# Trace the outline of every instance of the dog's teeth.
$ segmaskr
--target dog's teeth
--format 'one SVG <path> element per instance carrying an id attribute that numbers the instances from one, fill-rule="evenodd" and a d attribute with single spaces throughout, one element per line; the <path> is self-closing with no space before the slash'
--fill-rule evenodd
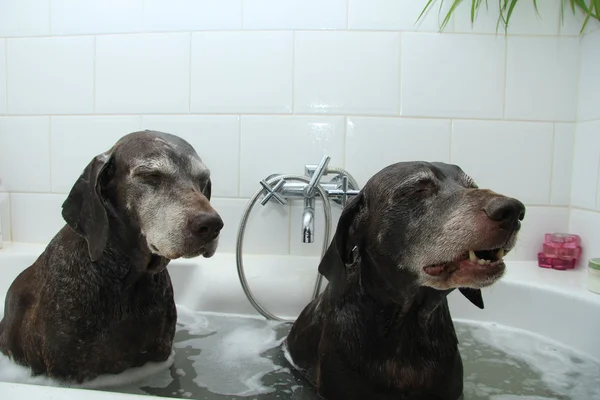
<path id="1" fill-rule="evenodd" d="M 491 261 L 492 260 L 485 260 L 486 262 L 485 263 L 486 265 L 490 265 Z"/>
<path id="2" fill-rule="evenodd" d="M 500 261 L 504 256 L 505 251 L 504 249 L 500 249 L 497 253 L 497 257 Z"/>
<path id="3" fill-rule="evenodd" d="M 478 264 L 483 266 L 484 264 L 485 266 L 486 261 L 487 260 L 479 259 L 478 262 Z"/>
<path id="4" fill-rule="evenodd" d="M 470 262 L 477 263 L 479 259 L 478 258 L 473 250 L 469 250 L 469 258 Z"/>

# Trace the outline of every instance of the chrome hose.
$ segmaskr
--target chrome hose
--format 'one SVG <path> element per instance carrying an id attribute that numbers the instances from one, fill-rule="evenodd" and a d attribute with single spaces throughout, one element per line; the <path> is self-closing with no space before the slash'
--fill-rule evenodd
<path id="1" fill-rule="evenodd" d="M 244 272 L 242 252 L 243 246 L 243 238 L 247 222 L 251 211 L 260 197 L 266 191 L 261 187 L 250 200 L 242 216 L 239 227 L 236 245 L 236 259 L 238 275 L 243 289 L 248 299 L 255 309 L 259 312 L 266 318 L 272 320 L 293 322 L 293 320 L 287 320 L 279 317 L 266 310 L 257 300 L 250 289 Z M 323 205 L 325 217 L 325 228 L 322 252 L 321 259 L 328 248 L 331 229 L 331 205 L 330 200 L 327 194 L 319 184 L 315 186 L 316 191 L 323 201 Z M 301 175 L 283 174 L 282 175 L 270 176 L 266 182 L 271 185 L 281 180 L 301 181 L 309 184 L 310 178 Z M 321 287 L 322 275 L 318 273 L 313 293 L 313 299 L 319 295 Z M 357 183 L 348 174 L 349 180 L 352 184 Z M 335 169 L 328 168 L 329 172 Z"/>

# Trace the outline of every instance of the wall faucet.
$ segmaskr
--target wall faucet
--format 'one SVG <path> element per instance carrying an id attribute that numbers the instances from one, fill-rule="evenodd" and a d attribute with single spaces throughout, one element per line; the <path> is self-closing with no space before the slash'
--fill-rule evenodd
<path id="1" fill-rule="evenodd" d="M 330 160 L 330 156 L 324 156 L 318 166 L 312 173 L 311 179 L 304 189 L 304 208 L 302 220 L 302 239 L 303 243 L 314 243 L 314 223 L 315 201 L 315 188 L 325 173 Z M 310 175 L 310 174 L 307 167 L 307 174 Z"/>
<path id="2" fill-rule="evenodd" d="M 302 243 L 313 243 L 315 238 L 315 212 L 316 196 L 321 197 L 324 211 L 324 218 L 323 245 L 321 253 L 322 258 L 330 244 L 330 237 L 333 224 L 331 209 L 333 202 L 344 208 L 349 197 L 357 195 L 359 191 L 358 185 L 352 176 L 342 168 L 328 167 L 330 156 L 324 156 L 318 165 L 305 165 L 305 175 L 295 174 L 272 174 L 259 182 L 261 187 L 251 198 L 240 220 L 236 245 L 236 259 L 238 274 L 243 289 L 248 299 L 255 309 L 268 319 L 283 320 L 270 312 L 259 303 L 252 293 L 244 272 L 242 256 L 244 232 L 251 212 L 254 206 L 259 200 L 263 206 L 272 201 L 281 205 L 285 205 L 289 199 L 304 199 L 304 208 L 302 218 Z M 317 297 L 321 291 L 322 275 L 318 274 L 313 292 L 313 299 Z M 329 174 L 335 174 L 329 182 L 321 182 L 322 177 Z"/>
<path id="3" fill-rule="evenodd" d="M 302 243 L 314 243 L 315 219 L 315 204 L 318 193 L 317 186 L 321 188 L 328 198 L 345 208 L 348 196 L 358 195 L 359 190 L 356 182 L 345 169 L 328 167 L 331 158 L 325 154 L 318 165 L 305 165 L 305 177 L 282 174 L 270 174 L 265 180 L 259 181 L 264 191 L 264 196 L 260 202 L 263 206 L 272 200 L 282 205 L 287 203 L 287 198 L 301 198 L 305 201 L 302 217 Z M 322 183 L 321 178 L 332 173 L 336 174 L 331 181 Z"/>

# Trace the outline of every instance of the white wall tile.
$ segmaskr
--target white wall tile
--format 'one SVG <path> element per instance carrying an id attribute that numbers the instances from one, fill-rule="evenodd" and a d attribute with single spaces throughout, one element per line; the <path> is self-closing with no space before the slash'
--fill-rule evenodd
<path id="1" fill-rule="evenodd" d="M 239 183 L 239 144 L 240 140 L 238 116 L 201 116 L 190 115 L 186 116 L 143 116 L 142 128 L 162 131 L 178 135 L 190 143 L 211 171 L 212 191 L 212 196 L 234 197 L 238 195 Z"/>
<path id="2" fill-rule="evenodd" d="M 278 204 L 270 203 L 263 207 L 259 201 L 253 209 L 247 222 L 243 242 L 243 254 L 289 254 L 289 205 L 282 206 Z M 213 206 L 221 216 L 224 222 L 224 227 L 220 236 L 218 252 L 235 253 L 236 244 L 239 225 L 243 212 L 248 203 L 248 199 L 214 198 L 211 202 Z"/>
<path id="3" fill-rule="evenodd" d="M 0 229 L 2 238 L 1 240 L 5 242 L 12 240 L 11 232 L 10 199 L 10 193 L 0 193 Z M 2 185 L 0 181 L 0 186 Z"/>
<path id="4" fill-rule="evenodd" d="M 50 132 L 52 184 L 52 191 L 59 193 L 68 193 L 84 169 L 95 156 L 108 150 L 123 136 L 129 133 L 140 130 L 140 116 L 66 116 L 64 117 L 52 117 Z"/>
<path id="5" fill-rule="evenodd" d="M 586 15 L 580 8 L 576 7 L 576 10 L 574 14 L 570 6 L 565 7 L 565 11 L 564 18 L 559 25 L 559 35 L 581 36 L 581 29 Z M 590 19 L 586 27 L 583 31 L 584 34 L 592 32 L 600 28 L 600 22 L 594 19 Z"/>
<path id="6" fill-rule="evenodd" d="M 589 259 L 600 257 L 600 213 L 596 212 L 575 209 L 571 209 L 570 220 L 569 233 L 577 234 L 581 236 L 582 246 L 582 254 L 580 263 L 580 267 L 586 268 Z"/>
<path id="7" fill-rule="evenodd" d="M 556 205 L 569 205 L 571 193 L 571 181 L 573 166 L 573 159 L 576 125 L 571 123 L 556 123 L 555 126 L 552 174 L 551 193 L 551 204 Z"/>
<path id="8" fill-rule="evenodd" d="M 367 32 L 297 32 L 295 42 L 295 113 L 337 113 L 360 114 L 380 114 L 393 115 L 399 113 L 399 81 L 400 33 Z"/>
<path id="9" fill-rule="evenodd" d="M 259 181 L 274 173 L 292 173 L 304 175 L 304 165 L 309 164 L 318 164 L 323 156 L 328 154 L 331 158 L 329 166 L 343 166 L 344 154 L 344 118 L 338 117 L 312 116 L 308 117 L 294 116 L 242 116 L 241 127 L 241 156 L 240 160 L 241 170 L 241 196 L 250 197 L 260 188 Z"/>
<path id="10" fill-rule="evenodd" d="M 409 118 L 376 118 L 352 117 L 348 119 L 346 145 L 346 168 L 354 177 L 362 187 L 370 177 L 388 165 L 402 161 L 437 161 L 448 162 L 450 158 L 450 145 L 451 125 L 449 120 L 437 119 L 432 120 Z"/>
<path id="11" fill-rule="evenodd" d="M 197 113 L 290 113 L 292 108 L 293 44 L 293 32 L 202 32 L 193 35 L 192 56 L 191 111 Z"/>
<path id="12" fill-rule="evenodd" d="M 550 200 L 550 188 L 552 164 L 553 127 L 551 123 L 508 122 L 503 121 L 453 121 L 451 162 L 459 166 L 476 181 L 481 188 L 488 188 L 505 195 L 515 197 L 524 203 L 537 205 L 548 204 Z"/>
<path id="13" fill-rule="evenodd" d="M 263 207 L 258 201 L 257 204 L 252 210 L 248 219 L 243 240 L 243 254 L 289 254 L 290 244 L 290 231 L 289 227 L 290 215 L 290 204 L 282 205 L 278 203 L 270 202 Z M 237 240 L 237 229 L 240 224 L 238 219 L 235 236 Z M 237 200 L 239 208 L 243 200 Z M 245 209 L 247 201 L 243 201 Z M 243 214 L 243 208 L 239 215 Z"/>
<path id="14" fill-rule="evenodd" d="M 600 30 L 584 36 L 581 43 L 581 59 L 579 83 L 578 116 L 578 121 L 583 121 L 596 119 L 600 119 L 600 74 L 597 72 L 600 71 Z"/>
<path id="15" fill-rule="evenodd" d="M 144 29 L 152 31 L 171 31 L 194 30 L 237 29 L 241 28 L 242 12 L 242 0 L 144 0 Z"/>
<path id="16" fill-rule="evenodd" d="M 498 26 L 499 10 L 498 2 L 488 2 L 489 6 L 487 8 L 485 2 L 483 2 L 480 9 L 477 13 L 474 24 L 471 20 L 471 1 L 463 1 L 456 9 L 453 16 L 454 22 L 454 31 L 460 33 L 479 33 L 504 34 L 504 29 L 503 25 Z"/>
<path id="17" fill-rule="evenodd" d="M 563 0 L 545 0 L 537 2 L 537 13 L 532 1 L 521 1 L 517 2 L 510 20 L 508 30 L 509 34 L 534 35 L 557 35 L 561 21 L 560 14 L 560 2 Z M 455 15 L 455 29 L 457 32 L 470 33 L 495 33 L 504 34 L 504 24 L 497 25 L 499 14 L 499 7 L 498 2 L 490 2 L 489 7 L 483 2 L 477 16 L 475 24 L 471 24 L 471 2 L 462 2 L 457 9 Z M 566 12 L 571 12 L 569 8 Z"/>
<path id="18" fill-rule="evenodd" d="M 346 29 L 347 19 L 347 0 L 290 0 L 286 1 L 276 0 L 244 0 L 243 23 L 244 29 Z"/>
<path id="19" fill-rule="evenodd" d="M 586 122 L 581 122 L 577 124 L 577 130 L 575 140 L 575 144 L 573 168 L 572 183 L 571 206 L 592 209 L 596 208 L 598 180 L 599 179 L 600 155 L 600 120 Z"/>
<path id="20" fill-rule="evenodd" d="M 5 0 L 0 2 L 0 37 L 25 36 L 40 36 L 49 34 L 50 18 L 49 12 L 50 0 Z"/>
<path id="21" fill-rule="evenodd" d="M 526 209 L 526 214 L 522 224 L 522 228 L 518 236 L 518 240 L 516 246 L 507 256 L 507 260 L 515 260 L 532 261 L 537 260 L 537 253 L 541 251 L 545 233 L 564 232 L 568 231 L 569 215 L 569 209 L 565 207 L 542 207 L 528 206 Z"/>
<path id="22" fill-rule="evenodd" d="M 507 44 L 506 98 L 505 115 L 507 119 L 558 121 L 574 121 L 576 116 L 577 97 L 578 61 L 578 38 L 564 37 L 509 37 Z"/>
<path id="23" fill-rule="evenodd" d="M 321 258 L 325 233 L 325 219 L 322 202 L 319 200 L 316 201 L 315 210 L 315 218 L 314 243 L 302 243 L 302 218 L 304 207 L 304 202 L 300 200 L 291 203 L 290 226 L 290 254 L 301 256 L 313 256 Z M 330 231 L 329 244 L 336 230 L 338 221 L 342 211 L 341 205 L 331 202 L 332 219 Z M 317 270 L 318 263 L 313 267 Z"/>
<path id="24" fill-rule="evenodd" d="M 23 242 L 46 243 L 52 239 L 65 224 L 61 214 L 62 204 L 67 196 L 63 194 L 40 194 L 18 193 L 11 193 L 11 210 L 12 232 L 12 240 L 16 242 Z"/>
<path id="25" fill-rule="evenodd" d="M 6 104 L 7 94 L 6 89 L 7 91 L 6 84 L 6 60 L 5 56 L 6 52 L 6 42 L 4 39 L 0 39 L 0 114 L 6 113 L 7 109 Z"/>
<path id="26" fill-rule="evenodd" d="M 218 198 L 211 198 L 211 204 L 221 217 L 224 223 L 224 226 L 220 234 L 218 252 L 221 253 L 235 253 L 236 242 L 239 225 L 240 220 L 247 203 L 248 199 Z M 245 241 L 244 248 L 244 254 L 250 252 L 252 243 Z M 252 228 L 256 229 L 256 225 L 252 227 L 248 227 L 248 232 Z M 247 238 L 248 234 L 243 237 Z"/>
<path id="27" fill-rule="evenodd" d="M 349 0 L 349 29 L 417 31 L 423 31 L 438 32 L 449 8 L 451 2 L 443 2 L 441 13 L 439 3 L 433 5 L 423 16 L 421 20 L 417 21 L 427 2 L 420 0 Z M 451 19 L 444 30 L 444 32 L 452 32 L 453 28 L 453 20 Z"/>
<path id="28" fill-rule="evenodd" d="M 185 113 L 189 111 L 190 33 L 165 33 L 157 34 L 122 35 L 98 36 L 96 42 L 96 112 L 101 113 Z"/>
<path id="29" fill-rule="evenodd" d="M 94 41 L 94 37 L 70 37 L 66 38 L 41 38 L 11 39 L 7 40 L 8 109 L 8 113 L 19 114 L 68 114 L 91 113 L 93 109 Z"/>
<path id="30" fill-rule="evenodd" d="M 504 77 L 505 41 L 503 37 L 476 35 L 444 35 L 420 33 L 403 34 L 402 55 L 401 114 L 407 116 L 427 116 L 465 118 L 502 118 L 504 95 Z"/>
<path id="31" fill-rule="evenodd" d="M 43 192 L 50 192 L 50 161 L 49 138 L 49 117 L 0 117 L 0 182 L 4 191 Z"/>
<path id="32" fill-rule="evenodd" d="M 143 5 L 143 0 L 51 0 L 51 30 L 53 35 L 63 35 L 105 33 L 124 33 L 140 31 Z"/>

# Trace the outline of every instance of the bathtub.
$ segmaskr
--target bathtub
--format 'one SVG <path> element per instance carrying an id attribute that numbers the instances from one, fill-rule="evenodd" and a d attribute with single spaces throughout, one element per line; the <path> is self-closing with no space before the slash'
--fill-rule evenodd
<path id="1" fill-rule="evenodd" d="M 448 297 L 453 318 L 492 322 L 533 332 L 571 347 L 596 359 L 600 359 L 600 296 L 586 290 L 587 270 L 582 267 L 569 271 L 557 271 L 538 268 L 535 262 L 507 261 L 507 272 L 504 278 L 494 286 L 483 290 L 485 309 L 481 311 L 472 305 L 456 291 Z M 238 280 L 234 254 L 217 254 L 209 259 L 177 260 L 168 265 L 174 287 L 176 302 L 190 309 L 235 314 L 257 314 L 246 298 Z M 276 315 L 292 318 L 298 315 L 311 296 L 316 276 L 318 259 L 314 257 L 255 255 L 246 255 L 244 261 L 246 275 L 252 290 L 259 301 Z M 17 275 L 32 263 L 44 249 L 42 245 L 7 243 L 0 251 L 0 304 L 2 308 L 7 289 Z M 83 395 L 80 389 L 69 389 L 5 383 L 0 383 L 0 399 L 80 399 Z M 85 390 L 85 397 L 91 400 L 132 400 L 151 397 Z"/>

